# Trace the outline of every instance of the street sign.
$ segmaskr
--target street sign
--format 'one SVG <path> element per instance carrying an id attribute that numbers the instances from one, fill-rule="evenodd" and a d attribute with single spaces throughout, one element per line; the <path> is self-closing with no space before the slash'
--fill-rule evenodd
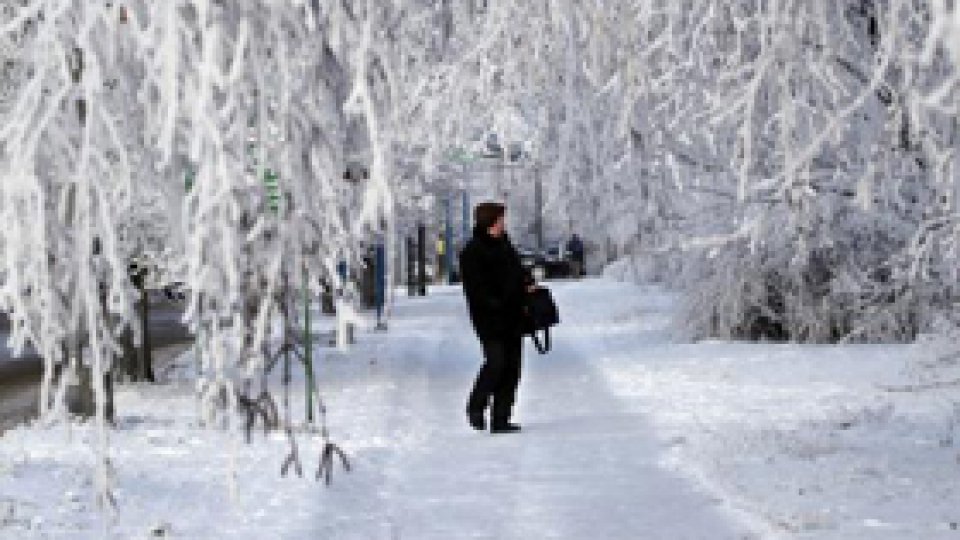
<path id="1" fill-rule="evenodd" d="M 264 182 L 268 200 L 268 206 L 274 213 L 278 213 L 280 204 L 281 194 L 279 184 L 279 177 L 276 172 L 270 169 L 265 169 L 263 182 Z"/>

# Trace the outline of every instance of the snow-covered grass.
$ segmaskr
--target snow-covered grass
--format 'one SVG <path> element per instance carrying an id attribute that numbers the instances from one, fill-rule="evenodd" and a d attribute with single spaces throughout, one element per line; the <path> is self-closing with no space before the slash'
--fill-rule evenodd
<path id="1" fill-rule="evenodd" d="M 329 413 L 330 436 L 350 454 L 352 473 L 336 470 L 329 488 L 313 480 L 321 442 L 315 433 L 297 433 L 306 478 L 281 478 L 278 469 L 288 449 L 285 436 L 257 434 L 248 446 L 236 434 L 198 425 L 193 382 L 188 378 L 162 386 L 124 386 L 117 391 L 119 426 L 110 433 L 118 512 L 109 519 L 106 535 L 93 508 L 94 433 L 85 425 L 18 428 L 0 438 L 0 538 L 354 538 L 359 539 L 554 538 L 563 539 L 956 538 L 958 450 L 953 444 L 951 390 L 892 392 L 890 388 L 910 383 L 909 361 L 919 353 L 915 347 L 805 346 L 676 341 L 669 329 L 677 298 L 657 288 L 594 280 L 553 284 L 563 317 L 551 355 L 539 357 L 528 346 L 517 418 L 525 426 L 522 435 L 497 437 L 468 430 L 463 412 L 466 393 L 479 363 L 480 350 L 469 328 L 459 289 L 437 287 L 428 299 L 399 298 L 388 333 L 360 330 L 357 346 L 346 354 L 318 347 L 318 372 Z M 302 419 L 302 380 L 293 383 L 294 421 Z"/>
<path id="2" fill-rule="evenodd" d="M 675 343 L 670 338 L 670 312 L 677 299 L 660 290 L 646 287 L 640 295 L 623 294 L 609 309 L 609 325 L 594 330 L 596 363 L 614 394 L 652 422 L 657 438 L 668 448 L 661 461 L 665 468 L 681 472 L 761 529 L 765 537 L 850 539 L 957 538 L 960 521 L 960 494 L 956 482 L 960 453 L 954 434 L 960 393 L 955 386 L 934 390 L 902 391 L 916 383 L 914 365 L 928 353 L 919 346 L 834 346 L 753 344 L 710 341 L 693 344 Z M 584 291 L 572 292 L 580 305 L 588 298 Z"/>

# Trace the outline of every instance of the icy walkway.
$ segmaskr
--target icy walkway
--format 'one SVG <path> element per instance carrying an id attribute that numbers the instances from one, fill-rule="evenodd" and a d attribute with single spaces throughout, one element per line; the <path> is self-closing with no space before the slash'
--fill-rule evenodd
<path id="1" fill-rule="evenodd" d="M 609 323 L 611 297 L 593 285 L 564 284 L 556 287 L 565 321 L 552 354 L 540 358 L 528 344 L 517 420 L 523 423 L 523 434 L 498 436 L 470 431 L 463 413 L 466 394 L 480 360 L 480 350 L 466 320 L 461 292 L 455 289 L 442 290 L 426 300 L 402 301 L 383 347 L 370 353 L 370 369 L 362 374 L 342 365 L 327 383 L 339 389 L 329 405 L 337 424 L 334 433 L 351 433 L 356 440 L 344 442 L 349 447 L 374 439 L 388 443 L 384 449 L 358 452 L 358 473 L 342 480 L 342 489 L 353 491 L 365 507 L 365 522 L 346 524 L 351 537 L 430 539 L 478 538 L 501 539 L 632 539 L 636 538 L 709 539 L 741 538 L 738 527 L 709 498 L 658 465 L 663 452 L 643 414 L 628 411 L 595 369 L 594 334 Z M 344 523 L 319 523 L 314 537 L 337 537 L 344 532 Z M 372 494 L 362 492 L 372 475 L 381 487 Z"/>

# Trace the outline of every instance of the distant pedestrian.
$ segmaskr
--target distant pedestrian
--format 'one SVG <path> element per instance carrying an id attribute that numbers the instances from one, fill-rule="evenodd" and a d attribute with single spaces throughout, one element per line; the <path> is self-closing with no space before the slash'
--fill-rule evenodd
<path id="1" fill-rule="evenodd" d="M 438 236 L 436 243 L 436 283 L 444 283 L 448 270 L 446 267 L 446 250 L 447 248 L 444 236 L 441 232 Z"/>
<path id="2" fill-rule="evenodd" d="M 520 430 L 520 426 L 511 422 L 512 411 L 521 375 L 522 327 L 525 296 L 534 287 L 533 279 L 521 264 L 519 255 L 505 232 L 505 206 L 498 203 L 482 203 L 475 208 L 475 226 L 471 240 L 465 246 L 460 256 L 461 277 L 471 320 L 482 347 L 485 360 L 468 399 L 467 414 L 470 425 L 477 430 L 486 429 L 485 413 L 492 398 L 491 433 L 512 433 Z"/>
<path id="3" fill-rule="evenodd" d="M 575 278 L 579 278 L 583 276 L 585 271 L 585 261 L 584 246 L 582 241 L 578 235 L 574 233 L 566 245 L 566 251 L 568 254 L 571 268 L 571 272 Z"/>

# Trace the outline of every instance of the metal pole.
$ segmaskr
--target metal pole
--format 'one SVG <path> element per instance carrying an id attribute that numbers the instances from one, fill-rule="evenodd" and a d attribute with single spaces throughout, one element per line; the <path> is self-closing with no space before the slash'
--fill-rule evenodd
<path id="1" fill-rule="evenodd" d="M 535 167 L 535 192 L 536 220 L 536 244 L 538 253 L 542 253 L 544 248 L 543 225 L 543 207 L 542 184 L 542 180 L 539 167 Z"/>
<path id="2" fill-rule="evenodd" d="M 448 284 L 452 284 L 454 275 L 453 262 L 453 245 L 452 202 L 452 194 L 448 193 L 445 198 L 445 218 L 444 241 L 444 265 L 447 276 L 446 280 Z"/>
<path id="3" fill-rule="evenodd" d="M 462 242 L 466 242 L 470 238 L 472 226 L 471 221 L 470 203 L 468 190 L 464 189 L 462 193 Z"/>
<path id="4" fill-rule="evenodd" d="M 291 360 L 289 347 L 282 347 L 282 352 L 283 356 L 282 373 L 284 425 L 288 426 L 291 424 L 290 397 L 290 392 L 289 388 L 292 380 L 291 373 Z M 281 269 L 282 279 L 282 298 L 281 311 L 283 334 L 283 340 L 287 341 L 289 337 L 290 310 L 293 296 L 286 271 Z"/>
<path id="5" fill-rule="evenodd" d="M 417 292 L 416 259 L 416 248 L 414 238 L 408 235 L 406 238 L 406 256 L 407 280 L 408 296 L 416 296 Z"/>
<path id="6" fill-rule="evenodd" d="M 302 294 L 304 301 L 304 365 L 306 376 L 306 418 L 309 423 L 314 422 L 313 409 L 314 375 L 312 363 L 312 355 L 313 343 L 310 312 L 310 298 L 308 282 L 308 273 L 304 267 L 303 276 Z"/>
<path id="7" fill-rule="evenodd" d="M 418 277 L 418 284 L 419 288 L 418 292 L 420 296 L 426 296 L 427 281 L 426 274 L 426 226 L 422 223 L 418 223 L 417 242 L 417 255 Z"/>
<path id="8" fill-rule="evenodd" d="M 385 329 L 386 326 L 383 320 L 386 295 L 386 256 L 385 241 L 383 235 L 378 235 L 375 251 L 375 302 L 377 317 L 377 329 Z"/>

